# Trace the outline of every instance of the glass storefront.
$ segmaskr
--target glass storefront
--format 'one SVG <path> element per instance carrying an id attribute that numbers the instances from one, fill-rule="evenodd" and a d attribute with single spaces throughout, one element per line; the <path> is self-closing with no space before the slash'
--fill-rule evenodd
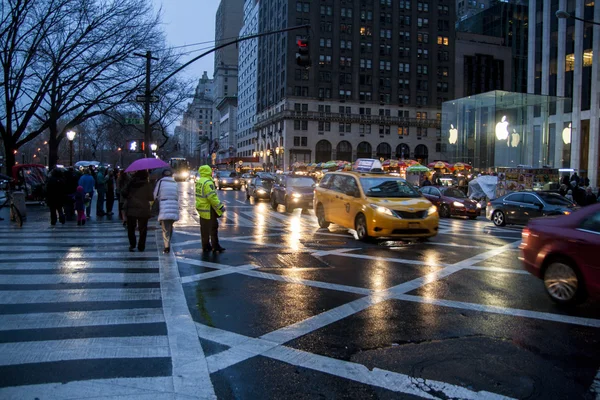
<path id="1" fill-rule="evenodd" d="M 563 138 L 557 138 L 557 129 L 551 129 L 548 119 L 550 109 L 557 107 L 562 110 L 566 101 L 570 102 L 570 99 L 549 96 L 499 91 L 492 91 L 485 93 L 446 102 L 442 104 L 442 143 L 441 147 L 442 159 L 451 163 L 461 162 L 470 164 L 475 168 L 481 170 L 496 167 L 508 167 L 527 166 L 537 168 L 548 166 L 554 168 L 562 167 L 556 159 L 555 148 L 559 139 L 562 144 Z"/>

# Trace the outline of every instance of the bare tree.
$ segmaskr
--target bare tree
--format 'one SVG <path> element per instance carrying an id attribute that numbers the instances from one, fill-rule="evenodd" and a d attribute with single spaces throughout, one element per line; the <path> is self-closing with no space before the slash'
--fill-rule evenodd
<path id="1" fill-rule="evenodd" d="M 158 28 L 159 24 L 158 16 L 153 13 L 150 3 L 144 0 L 7 0 L 2 3 L 0 26 L 2 53 L 0 57 L 5 77 L 3 83 L 5 112 L 0 123 L 0 132 L 5 143 L 8 166 L 15 162 L 7 156 L 16 148 L 37 136 L 45 129 L 49 129 L 49 165 L 57 162 L 57 149 L 66 132 L 73 127 L 131 100 L 132 95 L 139 91 L 143 83 L 144 66 L 131 58 L 133 52 L 163 44 L 164 40 Z M 25 131 L 30 123 L 36 119 L 38 128 Z"/>

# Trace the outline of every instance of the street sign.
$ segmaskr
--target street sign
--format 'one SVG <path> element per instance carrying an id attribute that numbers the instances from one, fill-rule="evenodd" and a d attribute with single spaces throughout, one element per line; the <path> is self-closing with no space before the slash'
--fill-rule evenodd
<path id="1" fill-rule="evenodd" d="M 243 165 L 243 161 L 241 160 L 237 163 L 241 166 Z"/>
<path id="2" fill-rule="evenodd" d="M 144 124 L 144 120 L 141 118 L 125 118 L 125 124 L 132 125 L 140 125 Z"/>
<path id="3" fill-rule="evenodd" d="M 139 102 L 145 102 L 146 100 L 146 96 L 144 95 L 136 95 L 136 101 Z M 154 103 L 155 103 L 159 101 L 159 97 L 157 96 L 156 96 L 153 95 L 149 96 L 149 102 Z"/>

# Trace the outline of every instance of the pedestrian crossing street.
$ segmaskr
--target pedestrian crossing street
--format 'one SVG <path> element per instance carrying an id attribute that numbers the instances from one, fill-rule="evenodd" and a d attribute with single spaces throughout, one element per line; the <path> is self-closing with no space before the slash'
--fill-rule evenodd
<path id="1" fill-rule="evenodd" d="M 150 385 L 152 379 L 172 376 L 172 363 L 166 324 L 162 304 L 158 253 L 154 238 L 154 232 L 150 230 L 145 253 L 129 253 L 126 231 L 118 221 L 92 221 L 84 227 L 77 227 L 73 222 L 50 228 L 46 222 L 27 222 L 21 230 L 10 224 L 0 225 L 0 309 L 0 398 L 22 398 L 23 392 L 16 392 L 9 386 L 37 385 L 30 388 L 43 387 L 47 384 L 70 381 L 106 382 L 116 379 L 142 388 Z M 78 388 L 71 388 L 70 394 L 77 398 Z M 129 394 L 138 392 L 129 390 Z"/>

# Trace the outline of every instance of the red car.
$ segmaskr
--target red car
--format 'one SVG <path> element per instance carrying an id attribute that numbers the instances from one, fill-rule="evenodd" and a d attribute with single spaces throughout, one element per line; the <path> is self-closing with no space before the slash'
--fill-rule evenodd
<path id="1" fill-rule="evenodd" d="M 519 259 L 524 262 L 525 269 L 537 277 L 543 280 L 547 292 L 552 300 L 560 304 L 570 304 L 583 301 L 588 296 L 597 297 L 600 293 L 600 261 L 598 260 L 600 247 L 600 203 L 582 208 L 566 216 L 537 218 L 530 220 L 528 225 L 522 232 L 521 255 Z"/>
<path id="2" fill-rule="evenodd" d="M 420 188 L 421 193 L 438 208 L 439 216 L 443 218 L 448 218 L 452 216 L 466 216 L 471 219 L 475 219 L 480 215 L 481 205 L 475 201 L 471 200 L 460 190 L 454 187 L 438 186 L 425 186 Z"/>

